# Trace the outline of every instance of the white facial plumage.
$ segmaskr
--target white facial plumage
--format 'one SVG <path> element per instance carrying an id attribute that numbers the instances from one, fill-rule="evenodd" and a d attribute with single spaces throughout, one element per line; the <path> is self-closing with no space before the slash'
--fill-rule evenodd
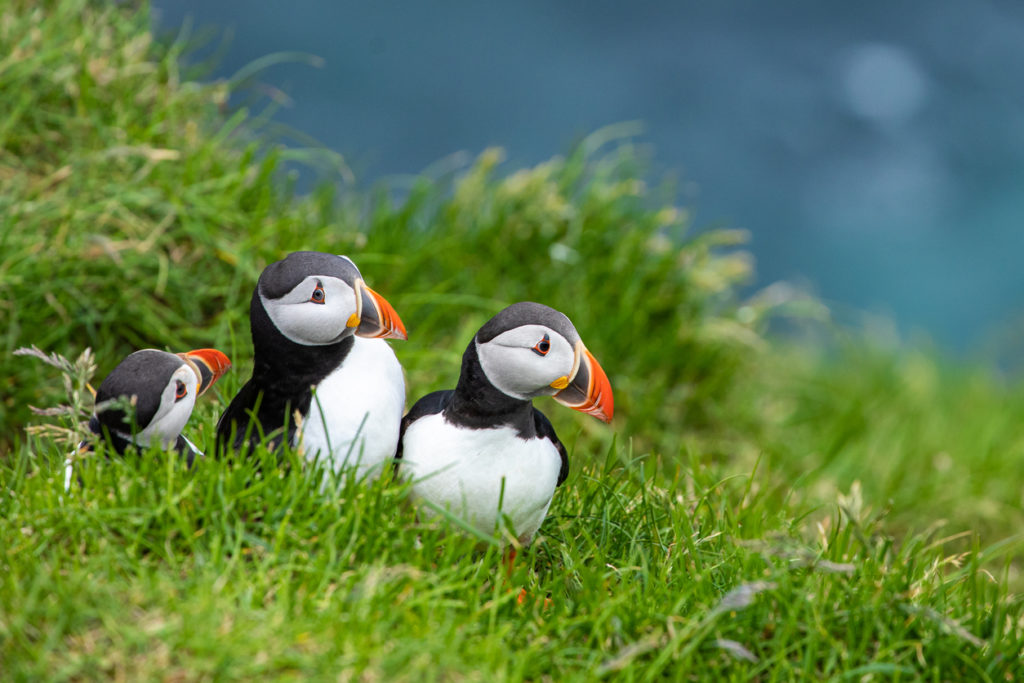
<path id="1" fill-rule="evenodd" d="M 353 333 L 354 328 L 347 326 L 349 319 L 358 313 L 356 292 L 348 283 L 336 277 L 317 275 L 309 275 L 282 297 L 271 299 L 261 294 L 260 298 L 267 313 L 276 328 L 289 340 L 302 345 L 317 346 L 333 344 Z"/>
<path id="2" fill-rule="evenodd" d="M 199 379 L 193 369 L 184 364 L 174 372 L 161 394 L 159 407 L 147 426 L 135 436 L 135 442 L 140 445 L 147 445 L 154 440 L 158 440 L 165 448 L 173 445 L 192 413 L 198 392 Z M 179 398 L 180 389 L 179 382 L 184 386 L 185 395 Z"/>
<path id="3" fill-rule="evenodd" d="M 509 396 L 521 399 L 528 399 L 557 393 L 559 389 L 550 385 L 557 380 L 570 377 L 574 367 L 574 347 L 561 334 L 543 325 L 527 324 L 508 330 L 484 343 L 476 342 L 476 349 L 480 364 L 489 381 L 498 389 Z"/>

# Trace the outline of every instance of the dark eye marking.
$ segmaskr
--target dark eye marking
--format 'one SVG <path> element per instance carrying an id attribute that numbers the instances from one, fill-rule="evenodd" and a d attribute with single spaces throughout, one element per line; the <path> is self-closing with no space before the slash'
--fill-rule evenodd
<path id="1" fill-rule="evenodd" d="M 310 302 L 318 304 L 324 304 L 326 301 L 326 295 L 322 283 L 318 280 L 315 288 L 309 300 Z"/>
<path id="2" fill-rule="evenodd" d="M 542 339 L 530 349 L 541 356 L 546 356 L 550 349 L 550 340 L 549 335 L 545 333 Z"/>
<path id="3" fill-rule="evenodd" d="M 175 403 L 183 399 L 187 396 L 187 388 L 184 382 L 180 380 L 176 380 L 176 384 Z"/>

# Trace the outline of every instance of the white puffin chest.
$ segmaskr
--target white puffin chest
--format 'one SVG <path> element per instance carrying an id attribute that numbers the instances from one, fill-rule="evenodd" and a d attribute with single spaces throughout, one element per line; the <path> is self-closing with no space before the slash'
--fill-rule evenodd
<path id="1" fill-rule="evenodd" d="M 298 443 L 307 460 L 322 459 L 336 472 L 355 467 L 357 476 L 378 476 L 384 463 L 394 457 L 397 447 L 400 423 L 404 409 L 405 387 L 402 369 L 391 347 L 383 340 L 356 337 L 352 348 L 342 364 L 316 386 L 309 411 L 297 436 Z"/>
<path id="2" fill-rule="evenodd" d="M 491 534 L 497 529 L 499 521 L 507 516 L 517 536 L 525 540 L 531 539 L 543 521 L 551 502 L 561 466 L 560 454 L 554 444 L 546 438 L 521 439 L 513 428 L 469 429 L 449 424 L 440 413 L 421 418 L 408 427 L 403 438 L 402 477 L 413 482 L 412 489 L 415 497 L 448 511 L 471 524 L 482 533 Z"/>

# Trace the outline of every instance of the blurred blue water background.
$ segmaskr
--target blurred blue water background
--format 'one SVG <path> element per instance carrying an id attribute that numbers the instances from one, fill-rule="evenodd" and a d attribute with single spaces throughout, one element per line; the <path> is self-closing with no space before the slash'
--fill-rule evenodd
<path id="1" fill-rule="evenodd" d="M 819 3 L 808 0 L 691 2 L 523 1 L 515 3 L 155 0 L 157 30 L 173 34 L 190 21 L 194 29 L 213 28 L 221 51 L 210 77 L 228 77 L 269 52 L 300 51 L 323 57 L 323 67 L 282 63 L 263 72 L 259 79 L 292 98 L 274 117 L 341 152 L 363 186 L 382 181 L 395 184 L 461 149 L 474 155 L 489 145 L 505 147 L 511 169 L 548 159 L 599 127 L 622 121 L 644 122 L 639 141 L 654 148 L 655 178 L 668 171 L 679 177 L 680 200 L 692 208 L 697 226 L 743 227 L 752 233 L 760 286 L 782 279 L 807 287 L 839 310 L 863 310 L 893 317 L 903 332 L 919 330 L 953 353 L 993 347 L 1002 355 L 1024 355 L 1024 129 L 1024 3 L 1004 0 Z"/>

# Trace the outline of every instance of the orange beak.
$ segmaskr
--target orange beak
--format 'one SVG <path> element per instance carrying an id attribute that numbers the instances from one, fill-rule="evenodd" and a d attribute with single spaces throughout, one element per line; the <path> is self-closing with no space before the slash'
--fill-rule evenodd
<path id="1" fill-rule="evenodd" d="M 575 348 L 576 362 L 576 370 L 566 387 L 553 396 L 555 400 L 571 408 L 589 414 L 606 423 L 611 421 L 614 411 L 614 401 L 612 389 L 606 374 L 592 354 L 584 346 L 582 341 L 578 341 Z"/>
<path id="2" fill-rule="evenodd" d="M 368 287 L 363 281 L 359 280 L 357 284 L 357 295 L 360 299 L 358 306 L 359 311 L 355 334 L 362 337 L 406 340 L 407 336 L 406 329 L 397 313 L 388 301 Z"/>
<path id="3" fill-rule="evenodd" d="M 199 383 L 197 395 L 201 395 L 215 383 L 232 366 L 228 357 L 218 350 L 210 348 L 204 348 L 177 354 L 191 366 L 199 378 Z"/>

